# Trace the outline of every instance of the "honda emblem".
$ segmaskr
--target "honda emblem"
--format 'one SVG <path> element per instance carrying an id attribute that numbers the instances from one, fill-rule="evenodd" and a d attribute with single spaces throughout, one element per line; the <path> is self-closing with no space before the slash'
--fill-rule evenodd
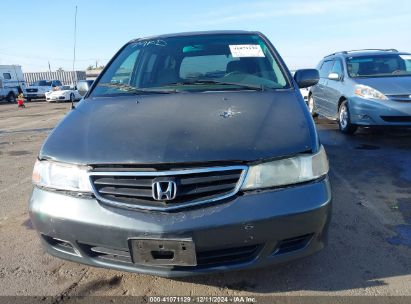
<path id="1" fill-rule="evenodd" d="M 155 200 L 172 200 L 176 197 L 177 189 L 176 183 L 173 181 L 157 181 L 152 184 L 152 195 Z"/>

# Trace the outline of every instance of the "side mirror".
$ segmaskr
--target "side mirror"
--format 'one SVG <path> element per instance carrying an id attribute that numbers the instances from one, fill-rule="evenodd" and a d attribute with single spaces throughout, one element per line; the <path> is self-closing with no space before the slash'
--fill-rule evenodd
<path id="1" fill-rule="evenodd" d="M 328 75 L 328 79 L 330 80 L 334 80 L 337 81 L 341 80 L 341 76 L 337 73 L 331 73 Z"/>
<path id="2" fill-rule="evenodd" d="M 89 88 L 87 84 L 84 83 L 80 83 L 77 87 L 77 89 L 80 95 L 83 96 L 86 94 Z"/>
<path id="3" fill-rule="evenodd" d="M 319 79 L 319 74 L 318 70 L 314 69 L 300 69 L 302 70 L 297 70 L 294 75 L 294 79 L 299 87 L 300 88 L 305 88 L 310 87 L 318 83 Z"/>

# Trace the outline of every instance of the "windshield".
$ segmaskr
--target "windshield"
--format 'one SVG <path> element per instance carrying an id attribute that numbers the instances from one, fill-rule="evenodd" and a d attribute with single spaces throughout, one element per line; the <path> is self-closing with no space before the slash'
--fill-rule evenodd
<path id="1" fill-rule="evenodd" d="M 405 55 L 391 54 L 389 55 L 379 55 L 367 56 L 351 57 L 347 59 L 347 68 L 349 76 L 354 78 L 365 77 L 381 77 L 404 76 L 411 76 L 411 55 L 409 54 Z"/>
<path id="2" fill-rule="evenodd" d="M 32 84 L 34 86 L 51 86 L 51 81 L 39 80 L 41 81 L 37 81 Z"/>
<path id="3" fill-rule="evenodd" d="M 90 96 L 106 96 L 122 94 L 157 93 L 189 91 L 234 90 L 250 90 L 287 88 L 288 84 L 284 75 L 277 61 L 262 38 L 257 35 L 244 34 L 234 35 L 206 35 L 179 37 L 138 41 L 128 44 L 115 59 L 103 75 Z"/>

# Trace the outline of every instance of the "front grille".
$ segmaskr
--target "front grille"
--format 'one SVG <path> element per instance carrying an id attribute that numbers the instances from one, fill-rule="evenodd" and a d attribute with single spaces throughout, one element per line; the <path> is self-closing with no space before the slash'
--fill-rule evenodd
<path id="1" fill-rule="evenodd" d="M 259 252 L 262 246 L 258 245 L 251 245 L 247 246 L 231 248 L 215 250 L 204 251 L 197 253 L 197 267 L 207 267 L 231 264 L 236 264 L 249 262 L 255 258 Z"/>
<path id="2" fill-rule="evenodd" d="M 388 97 L 392 100 L 400 102 L 411 102 L 411 95 L 409 94 L 403 94 L 401 95 L 387 95 L 387 97 Z"/>
<path id="3" fill-rule="evenodd" d="M 123 250 L 113 249 L 95 246 L 84 246 L 83 244 L 84 249 L 88 249 L 87 251 L 88 255 L 94 258 L 95 258 L 107 261 L 112 261 L 126 263 L 132 263 L 130 252 L 127 250 Z"/>
<path id="4" fill-rule="evenodd" d="M 249 262 L 256 258 L 262 247 L 261 245 L 251 245 L 239 247 L 213 250 L 201 251 L 197 252 L 197 266 L 174 266 L 173 269 L 179 269 L 183 270 L 192 269 L 216 267 L 216 266 L 237 264 Z M 90 257 L 101 260 L 131 264 L 132 262 L 131 255 L 129 250 L 121 250 L 83 244 L 79 244 L 82 248 Z"/>
<path id="5" fill-rule="evenodd" d="M 381 116 L 382 119 L 387 122 L 400 123 L 402 123 L 411 122 L 411 116 Z"/>
<path id="6" fill-rule="evenodd" d="M 78 254 L 74 248 L 69 242 L 62 240 L 58 239 L 45 235 L 42 234 L 41 236 L 43 239 L 45 241 L 55 249 L 63 252 L 75 255 L 79 255 Z"/>
<path id="7" fill-rule="evenodd" d="M 30 93 L 34 92 L 38 92 L 38 89 L 34 88 L 28 88 L 27 87 L 26 92 L 30 92 Z"/>
<path id="8" fill-rule="evenodd" d="M 91 172 L 90 178 L 94 188 L 96 197 L 106 203 L 129 208 L 139 208 L 155 210 L 171 210 L 223 199 L 227 198 L 235 194 L 238 190 L 241 184 L 245 174 L 246 167 L 242 166 L 232 166 L 230 167 L 219 167 L 170 171 L 155 172 L 151 171 L 140 172 L 136 171 L 100 172 Z M 156 200 L 153 195 L 153 183 L 157 181 L 173 181 L 176 186 L 175 198 L 170 200 Z"/>
<path id="9" fill-rule="evenodd" d="M 278 255 L 286 253 L 291 252 L 305 248 L 308 245 L 311 240 L 313 236 L 313 234 L 308 234 L 300 236 L 283 240 L 279 242 L 275 249 L 273 253 L 274 255 Z"/>

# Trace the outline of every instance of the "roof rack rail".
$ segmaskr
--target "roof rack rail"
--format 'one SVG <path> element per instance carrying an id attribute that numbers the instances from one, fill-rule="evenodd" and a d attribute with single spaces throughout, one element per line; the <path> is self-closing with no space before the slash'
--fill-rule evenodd
<path id="1" fill-rule="evenodd" d="M 347 54 L 347 51 L 341 51 L 337 52 L 324 56 L 324 58 L 332 56 L 338 54 Z"/>
<path id="2" fill-rule="evenodd" d="M 355 50 L 341 51 L 330 54 L 326 56 L 324 56 L 324 58 L 332 56 L 338 54 L 347 54 L 353 52 L 370 51 L 381 51 L 394 52 L 398 52 L 398 50 L 396 49 L 357 49 Z"/>
<path id="3" fill-rule="evenodd" d="M 398 52 L 398 50 L 394 49 L 355 49 L 357 50 L 352 50 L 346 51 L 347 53 L 352 52 L 368 51 L 383 51 Z"/>

